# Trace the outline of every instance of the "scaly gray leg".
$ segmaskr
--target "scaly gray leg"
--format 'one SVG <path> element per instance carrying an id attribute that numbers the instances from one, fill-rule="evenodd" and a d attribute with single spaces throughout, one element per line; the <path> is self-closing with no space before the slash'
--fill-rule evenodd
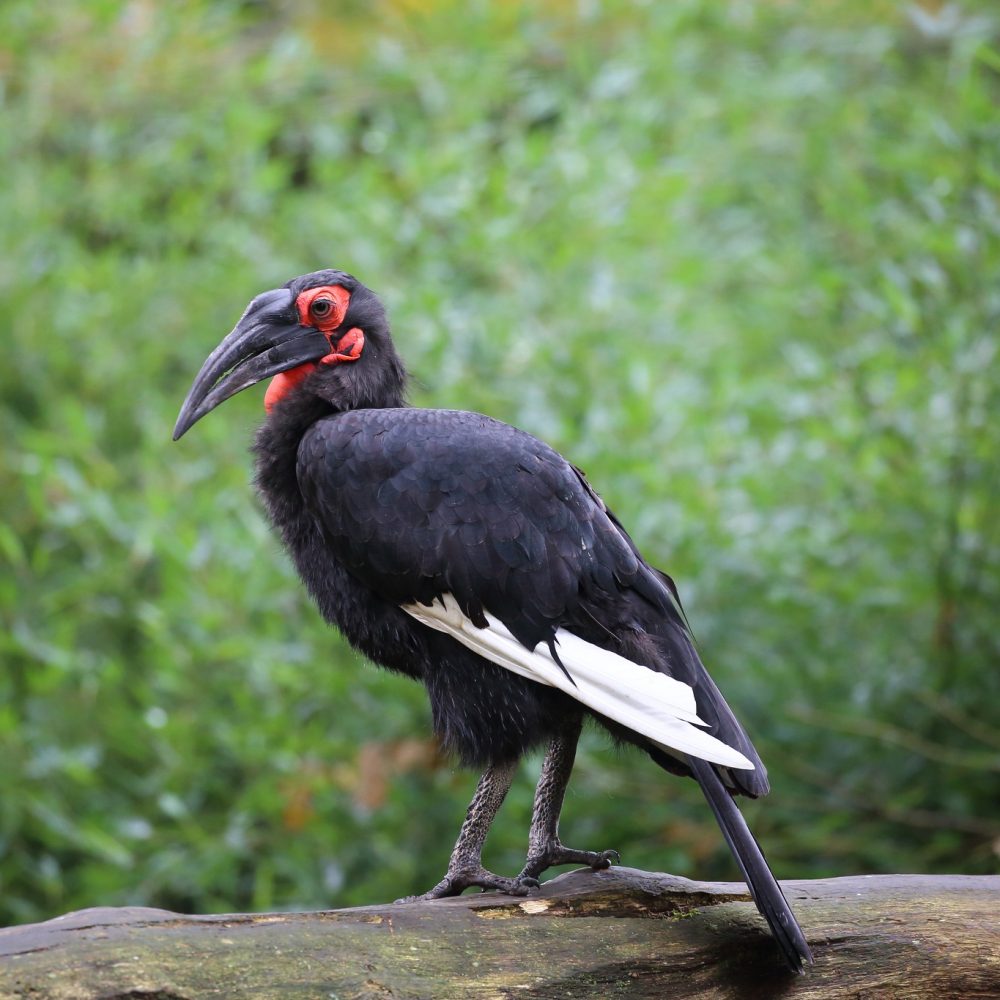
<path id="1" fill-rule="evenodd" d="M 563 846 L 558 838 L 558 823 L 566 789 L 574 763 L 577 744 L 582 724 L 582 716 L 576 715 L 552 739 L 544 760 L 535 795 L 526 863 L 518 879 L 523 884 L 532 882 L 546 869 L 552 866 L 566 864 L 583 864 L 600 871 L 619 861 L 618 851 L 610 850 L 599 852 L 574 850 Z"/>
<path id="2" fill-rule="evenodd" d="M 504 878 L 482 868 L 481 854 L 488 831 L 511 785 L 517 764 L 512 762 L 488 768 L 481 777 L 450 859 L 445 877 L 426 894 L 406 898 L 397 902 L 431 899 L 457 895 L 470 886 L 478 886 L 484 889 L 495 889 L 514 895 L 527 895 L 529 888 L 537 886 L 538 882 L 532 877 Z"/>

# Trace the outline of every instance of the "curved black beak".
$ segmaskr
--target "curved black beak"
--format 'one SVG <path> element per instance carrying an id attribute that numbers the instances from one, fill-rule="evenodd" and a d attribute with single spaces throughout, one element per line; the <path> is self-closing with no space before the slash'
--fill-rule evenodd
<path id="1" fill-rule="evenodd" d="M 327 339 L 318 331 L 300 324 L 295 309 L 292 293 L 287 289 L 277 289 L 260 294 L 252 301 L 235 327 L 216 348 L 202 366 L 181 408 L 172 437 L 177 440 L 196 422 L 226 399 L 266 378 L 322 357 L 330 351 Z"/>

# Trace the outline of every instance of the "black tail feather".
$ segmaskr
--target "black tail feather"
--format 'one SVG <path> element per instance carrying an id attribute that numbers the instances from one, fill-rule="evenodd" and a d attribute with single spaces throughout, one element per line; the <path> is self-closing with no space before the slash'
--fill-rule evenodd
<path id="1" fill-rule="evenodd" d="M 803 962 L 813 963 L 812 955 L 803 933 L 741 812 L 713 766 L 707 762 L 690 757 L 689 765 L 711 808 L 726 840 L 742 871 L 758 910 L 767 922 L 788 966 L 797 973 L 803 972 Z"/>

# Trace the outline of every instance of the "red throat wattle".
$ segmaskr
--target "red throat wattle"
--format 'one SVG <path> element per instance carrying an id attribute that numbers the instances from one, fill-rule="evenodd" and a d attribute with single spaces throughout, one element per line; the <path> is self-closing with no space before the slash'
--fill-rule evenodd
<path id="1" fill-rule="evenodd" d="M 331 348 L 331 353 L 325 356 L 320 360 L 320 364 L 333 364 L 354 361 L 360 357 L 365 345 L 364 333 L 360 328 L 354 327 L 338 339 L 335 347 L 329 335 L 326 335 Z"/>
<path id="2" fill-rule="evenodd" d="M 277 403 L 293 390 L 310 374 L 317 368 L 316 362 L 307 362 L 288 371 L 279 374 L 272 378 L 265 393 L 264 406 L 266 413 L 270 414 Z"/>

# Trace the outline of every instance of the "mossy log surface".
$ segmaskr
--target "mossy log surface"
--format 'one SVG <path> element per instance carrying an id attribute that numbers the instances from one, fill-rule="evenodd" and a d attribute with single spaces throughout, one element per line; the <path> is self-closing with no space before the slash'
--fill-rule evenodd
<path id="1" fill-rule="evenodd" d="M 94 908 L 42 923 L 0 930 L 0 998 L 79 1000 L 193 1000 L 204 997 L 416 1000 L 420 998 L 823 998 L 1000 998 L 1000 877 L 869 876 L 782 883 L 817 958 L 803 977 L 787 973 L 742 884 L 705 883 L 614 867 L 606 872 L 574 871 L 549 881 L 527 899 L 485 893 L 432 902 L 385 905 L 323 912 L 186 916 L 148 908 Z"/>

